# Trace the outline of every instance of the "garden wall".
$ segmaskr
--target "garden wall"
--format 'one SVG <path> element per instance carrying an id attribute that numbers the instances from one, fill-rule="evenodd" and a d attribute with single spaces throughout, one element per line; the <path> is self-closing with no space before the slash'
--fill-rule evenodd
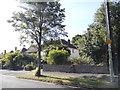
<path id="1" fill-rule="evenodd" d="M 75 66 L 67 65 L 50 65 L 47 64 L 43 65 L 43 71 L 59 72 L 64 72 L 71 73 L 75 72 L 73 73 L 88 73 L 101 74 L 105 74 L 109 73 L 108 67 L 106 66 L 97 66 L 83 65 L 73 65 Z"/>

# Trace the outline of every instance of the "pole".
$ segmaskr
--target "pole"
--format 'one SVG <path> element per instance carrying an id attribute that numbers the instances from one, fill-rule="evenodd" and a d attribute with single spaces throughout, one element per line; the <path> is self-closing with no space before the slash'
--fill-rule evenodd
<path id="1" fill-rule="evenodd" d="M 107 40 L 111 40 L 111 36 L 110 33 L 111 35 L 110 24 L 110 19 L 109 6 L 109 0 L 107 0 L 105 1 L 106 11 L 106 22 L 107 36 Z M 110 81 L 113 82 L 114 82 L 114 75 L 113 68 L 112 55 L 111 43 L 108 43 L 108 47 L 109 61 L 109 65 L 110 77 Z"/>

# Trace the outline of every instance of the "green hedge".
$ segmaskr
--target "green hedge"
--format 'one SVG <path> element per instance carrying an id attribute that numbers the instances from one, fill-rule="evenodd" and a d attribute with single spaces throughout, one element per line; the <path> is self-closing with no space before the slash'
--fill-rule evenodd
<path id="1" fill-rule="evenodd" d="M 35 54 L 24 54 L 20 52 L 16 51 L 18 52 L 10 53 L 5 54 L 1 61 L 2 63 L 2 67 L 6 69 L 23 69 L 25 65 L 26 66 L 28 64 L 34 64 L 35 67 L 37 64 L 37 55 Z"/>
<path id="2" fill-rule="evenodd" d="M 48 64 L 66 64 L 67 62 L 67 58 L 68 60 L 69 55 L 68 51 L 64 50 L 53 50 L 49 52 L 47 59 Z"/>

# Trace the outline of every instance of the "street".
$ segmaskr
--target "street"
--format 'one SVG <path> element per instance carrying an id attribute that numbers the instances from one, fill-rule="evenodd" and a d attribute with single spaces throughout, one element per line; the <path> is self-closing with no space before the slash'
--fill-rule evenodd
<path id="1" fill-rule="evenodd" d="M 67 88 L 67 87 L 60 85 L 56 85 L 52 83 L 43 82 L 39 81 L 32 80 L 22 79 L 16 78 L 16 76 L 21 75 L 27 73 L 29 73 L 29 70 L 28 72 L 22 71 L 12 71 L 4 70 L 0 70 L 0 76 L 1 74 L 0 81 L 3 81 L 1 82 L 0 83 L 0 87 L 3 88 L 63 88 L 61 89 Z"/>

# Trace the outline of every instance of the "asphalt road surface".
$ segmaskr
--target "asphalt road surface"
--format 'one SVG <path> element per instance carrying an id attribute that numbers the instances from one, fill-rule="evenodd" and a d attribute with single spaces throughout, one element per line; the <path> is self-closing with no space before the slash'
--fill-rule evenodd
<path id="1" fill-rule="evenodd" d="M 3 88 L 62 88 L 62 90 L 65 88 L 68 88 L 66 86 L 58 85 L 51 83 L 44 82 L 32 80 L 22 79 L 16 78 L 16 76 L 21 75 L 27 73 L 31 73 L 28 71 L 29 72 L 23 71 L 12 71 L 4 70 L 0 70 L 0 77 L 1 75 L 0 79 L 1 83 L 0 81 L 0 87 Z"/>

